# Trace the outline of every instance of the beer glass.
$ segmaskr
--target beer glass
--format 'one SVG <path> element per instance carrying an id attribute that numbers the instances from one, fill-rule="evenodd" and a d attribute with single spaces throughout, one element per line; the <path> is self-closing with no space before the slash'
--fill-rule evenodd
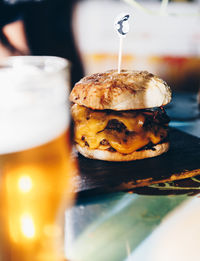
<path id="1" fill-rule="evenodd" d="M 0 64 L 0 261 L 64 261 L 64 237 L 63 233 L 64 211 L 72 201 L 73 197 L 71 180 L 76 167 L 71 155 L 69 132 L 69 125 L 70 119 L 68 105 L 69 79 L 69 64 L 64 58 L 52 57 L 23 56 L 25 57 L 10 57 L 4 63 Z"/>

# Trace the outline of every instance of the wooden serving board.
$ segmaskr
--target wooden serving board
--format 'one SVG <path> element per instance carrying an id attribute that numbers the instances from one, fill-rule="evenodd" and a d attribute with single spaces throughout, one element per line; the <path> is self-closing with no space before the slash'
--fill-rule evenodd
<path id="1" fill-rule="evenodd" d="M 78 155 L 80 174 L 77 190 L 76 191 L 80 197 L 85 196 L 90 196 L 98 194 L 102 194 L 110 192 L 130 190 L 135 188 L 148 186 L 154 184 L 170 182 L 189 178 L 200 175 L 200 138 L 188 134 L 172 128 L 170 130 L 170 150 L 166 153 L 158 157 L 128 162 L 110 162 L 88 159 L 80 155 Z"/>

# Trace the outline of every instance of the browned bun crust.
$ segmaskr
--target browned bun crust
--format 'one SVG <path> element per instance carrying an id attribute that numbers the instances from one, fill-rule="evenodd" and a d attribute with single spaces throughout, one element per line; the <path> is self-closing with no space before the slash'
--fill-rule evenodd
<path id="1" fill-rule="evenodd" d="M 80 80 L 74 87 L 70 95 L 71 102 L 88 107 L 92 109 L 102 110 L 106 109 L 117 110 L 117 111 L 124 110 L 147 109 L 145 108 L 159 107 L 165 105 L 169 103 L 171 99 L 171 91 L 169 86 L 162 80 L 156 76 L 146 71 L 139 71 L 123 70 L 119 73 L 115 70 L 110 70 L 103 73 L 99 73 L 87 76 Z"/>
<path id="2" fill-rule="evenodd" d="M 169 147 L 169 142 L 163 142 L 165 143 L 158 144 L 154 146 L 154 148 L 155 150 L 148 149 L 139 151 L 135 151 L 129 154 L 122 154 L 118 152 L 111 152 L 107 150 L 103 150 L 97 149 L 92 150 L 87 147 L 81 147 L 80 145 L 76 144 L 76 147 L 79 152 L 80 153 L 84 156 L 88 158 L 101 160 L 108 161 L 130 161 L 148 158 L 154 157 L 162 154 L 168 151 Z"/>

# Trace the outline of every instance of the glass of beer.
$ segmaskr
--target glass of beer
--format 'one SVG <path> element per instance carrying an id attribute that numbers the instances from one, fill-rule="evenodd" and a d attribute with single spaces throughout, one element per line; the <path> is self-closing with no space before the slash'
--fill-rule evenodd
<path id="1" fill-rule="evenodd" d="M 56 57 L 49 57 L 26 56 L 22 57 L 10 57 L 4 63 L 0 64 L 0 260 L 5 261 L 64 261 L 64 238 L 63 231 L 64 214 L 66 207 L 70 205 L 73 200 L 72 185 L 72 177 L 75 172 L 76 166 L 71 156 L 71 151 L 69 131 L 70 116 L 68 107 L 69 77 L 69 63 L 64 59 Z"/>

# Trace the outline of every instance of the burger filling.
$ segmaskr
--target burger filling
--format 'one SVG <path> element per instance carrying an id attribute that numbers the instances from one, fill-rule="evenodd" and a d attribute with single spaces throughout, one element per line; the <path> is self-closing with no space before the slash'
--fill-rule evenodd
<path id="1" fill-rule="evenodd" d="M 72 107 L 72 114 L 75 124 L 75 141 L 82 147 L 88 146 L 89 149 L 97 149 L 115 151 L 125 154 L 129 154 L 135 151 L 146 149 L 153 149 L 153 146 L 162 142 L 167 139 L 169 118 L 162 107 L 160 108 L 145 110 L 121 111 L 104 110 L 100 111 L 90 109 L 80 105 L 74 104 Z"/>

